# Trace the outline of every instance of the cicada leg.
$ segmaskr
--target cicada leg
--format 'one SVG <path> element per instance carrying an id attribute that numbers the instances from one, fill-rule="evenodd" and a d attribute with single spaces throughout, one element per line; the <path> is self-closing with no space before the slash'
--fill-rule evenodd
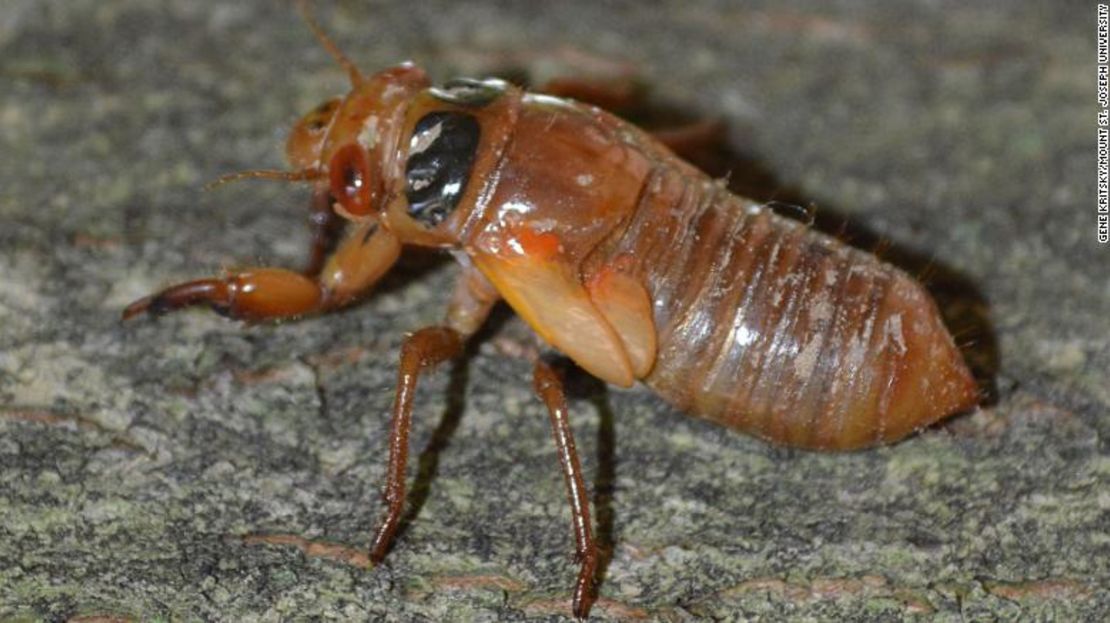
<path id="1" fill-rule="evenodd" d="M 646 91 L 633 76 L 621 74 L 602 78 L 582 78 L 560 77 L 549 80 L 537 90 L 542 93 L 568 98 L 600 107 L 618 116 L 634 118 L 648 110 Z M 651 128 L 650 132 L 658 140 L 682 158 L 704 168 L 712 168 L 718 165 L 719 152 L 724 148 L 727 138 L 727 128 L 725 123 L 718 119 L 701 119 L 677 125 Z"/>
<path id="2" fill-rule="evenodd" d="M 389 549 L 403 513 L 406 493 L 405 482 L 405 470 L 408 454 L 408 440 L 411 423 L 412 402 L 419 376 L 423 371 L 460 354 L 463 350 L 464 338 L 460 333 L 448 327 L 431 326 L 407 335 L 402 346 L 398 379 L 392 414 L 389 441 L 389 458 L 385 485 L 383 493 L 387 508 L 376 530 L 370 552 L 371 560 L 375 563 L 382 562 Z"/>
<path id="3" fill-rule="evenodd" d="M 726 147 L 727 135 L 727 125 L 720 119 L 704 119 L 677 126 L 655 129 L 650 132 L 654 137 L 683 159 L 709 170 L 719 165 L 720 152 Z"/>
<path id="4" fill-rule="evenodd" d="M 465 267 L 457 282 L 447 310 L 445 325 L 427 327 L 406 336 L 402 346 L 398 378 L 392 412 L 389 442 L 389 456 L 384 496 L 387 507 L 376 529 L 370 552 L 371 560 L 380 563 L 388 552 L 402 518 L 406 499 L 405 472 L 409 449 L 408 444 L 413 397 L 420 374 L 442 362 L 456 357 L 463 352 L 466 339 L 478 330 L 499 298 L 493 286 L 474 267 Z"/>
<path id="5" fill-rule="evenodd" d="M 594 590 L 599 558 L 596 543 L 593 535 L 587 493 L 574 441 L 572 430 L 569 424 L 565 393 L 562 381 L 558 373 L 541 358 L 536 361 L 533 372 L 534 390 L 544 403 L 549 413 L 554 438 L 572 512 L 572 523 L 576 546 L 576 559 L 580 565 L 573 595 L 573 612 L 576 617 L 583 618 L 587 616 L 595 598 Z"/>
<path id="6" fill-rule="evenodd" d="M 344 220 L 332 208 L 332 198 L 327 188 L 321 187 L 314 192 L 310 208 L 309 225 L 311 232 L 311 244 L 309 252 L 309 258 L 306 268 L 302 271 L 305 276 L 312 276 L 319 274 L 325 265 L 328 258 L 328 254 L 335 242 Z"/>
<path id="7" fill-rule="evenodd" d="M 225 277 L 203 279 L 179 284 L 138 300 L 129 305 L 122 314 L 124 320 L 143 313 L 160 314 L 191 306 L 206 305 L 230 317 L 251 320 L 270 320 L 285 319 L 323 311 L 346 304 L 369 290 L 397 260 L 402 247 L 395 236 L 371 221 L 354 228 L 330 257 L 322 270 L 314 278 L 281 268 L 256 268 L 234 273 Z"/>

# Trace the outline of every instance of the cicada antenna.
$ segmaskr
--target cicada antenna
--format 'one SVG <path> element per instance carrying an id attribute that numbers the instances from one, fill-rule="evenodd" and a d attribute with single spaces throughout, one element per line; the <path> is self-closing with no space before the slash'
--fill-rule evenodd
<path id="1" fill-rule="evenodd" d="M 236 172 L 223 175 L 204 186 L 204 190 L 211 190 L 227 183 L 247 179 L 268 179 L 288 181 L 303 181 L 314 180 L 322 177 L 321 170 L 314 168 L 293 171 L 277 170 L 252 170 Z"/>
<path id="2" fill-rule="evenodd" d="M 347 57 L 334 41 L 328 35 L 312 15 L 310 9 L 310 0 L 295 0 L 297 6 L 309 27 L 317 39 L 325 49 L 347 72 L 353 85 L 359 85 L 363 80 L 363 76 L 353 61 Z"/>

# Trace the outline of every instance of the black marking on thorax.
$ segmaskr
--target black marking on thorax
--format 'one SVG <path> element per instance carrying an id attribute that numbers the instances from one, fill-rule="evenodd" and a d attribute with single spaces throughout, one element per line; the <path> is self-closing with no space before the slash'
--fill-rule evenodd
<path id="1" fill-rule="evenodd" d="M 406 194 L 409 216 L 430 227 L 434 227 L 446 219 L 455 208 L 465 191 L 476 156 L 481 134 L 480 124 L 474 116 L 463 112 L 441 111 L 429 113 L 417 121 L 410 142 L 408 159 L 406 165 Z"/>

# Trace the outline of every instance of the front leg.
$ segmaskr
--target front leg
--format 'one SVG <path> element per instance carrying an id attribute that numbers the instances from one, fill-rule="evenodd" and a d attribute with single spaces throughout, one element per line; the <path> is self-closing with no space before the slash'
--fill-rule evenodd
<path id="1" fill-rule="evenodd" d="M 143 313 L 160 314 L 190 306 L 206 305 L 220 313 L 234 318 L 259 321 L 287 319 L 327 310 L 347 303 L 369 290 L 396 261 L 402 248 L 396 237 L 372 220 L 353 228 L 316 277 L 309 277 L 293 271 L 277 268 L 258 268 L 234 273 L 226 277 L 202 279 L 179 284 L 129 304 L 121 316 L 125 320 Z"/>
<path id="2" fill-rule="evenodd" d="M 181 308 L 198 305 L 206 305 L 221 314 L 240 319 L 257 320 L 294 317 L 318 310 L 326 298 L 319 283 L 298 273 L 279 268 L 258 268 L 235 273 L 223 278 L 208 278 L 179 284 L 131 303 L 122 313 L 122 319 L 126 320 L 143 313 L 158 315 Z"/>
<path id="3" fill-rule="evenodd" d="M 328 258 L 329 252 L 333 247 L 345 221 L 332 209 L 333 199 L 328 188 L 324 187 L 315 188 L 310 206 L 309 225 L 312 237 L 309 252 L 309 258 L 306 268 L 301 272 L 307 276 L 314 276 L 321 272 Z"/>

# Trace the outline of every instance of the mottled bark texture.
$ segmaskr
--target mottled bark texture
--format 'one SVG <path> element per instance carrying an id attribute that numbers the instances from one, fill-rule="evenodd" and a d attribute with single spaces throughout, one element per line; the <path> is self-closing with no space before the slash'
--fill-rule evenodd
<path id="1" fill-rule="evenodd" d="M 118 312 L 137 297 L 183 279 L 261 263 L 299 268 L 308 260 L 310 196 L 295 184 L 250 180 L 202 193 L 202 184 L 232 170 L 280 167 L 284 133 L 300 115 L 345 88 L 346 79 L 286 2 L 173 0 L 4 0 L 0 23 L 0 620 L 55 620 L 94 615 L 139 620 L 292 620 L 310 618 L 414 620 L 522 619 L 569 615 L 569 512 L 544 407 L 531 395 L 529 363 L 500 356 L 494 346 L 509 326 L 481 335 L 466 365 L 430 374 L 415 396 L 408 507 L 386 566 L 368 571 L 366 552 L 380 512 L 389 410 L 402 334 L 441 321 L 453 268 L 408 257 L 367 303 L 334 315 L 275 326 L 245 327 L 200 310 L 120 327 Z M 366 71 L 415 57 L 439 80 L 497 65 L 600 73 L 623 67 L 600 59 L 622 58 L 638 70 L 664 108 L 727 120 L 736 163 L 730 179 L 751 197 L 817 209 L 817 226 L 836 233 L 844 216 L 851 240 L 868 250 L 885 240 L 886 258 L 927 283 L 974 367 L 991 379 L 992 405 L 894 446 L 850 454 L 785 451 L 672 410 L 644 388 L 605 392 L 571 377 L 570 417 L 591 498 L 603 578 L 592 614 L 600 620 L 798 617 L 819 620 L 1103 620 L 1109 617 L 1110 384 L 1108 249 L 1094 243 L 1094 7 L 1047 2 L 547 2 L 423 2 L 317 2 L 320 19 Z"/>

